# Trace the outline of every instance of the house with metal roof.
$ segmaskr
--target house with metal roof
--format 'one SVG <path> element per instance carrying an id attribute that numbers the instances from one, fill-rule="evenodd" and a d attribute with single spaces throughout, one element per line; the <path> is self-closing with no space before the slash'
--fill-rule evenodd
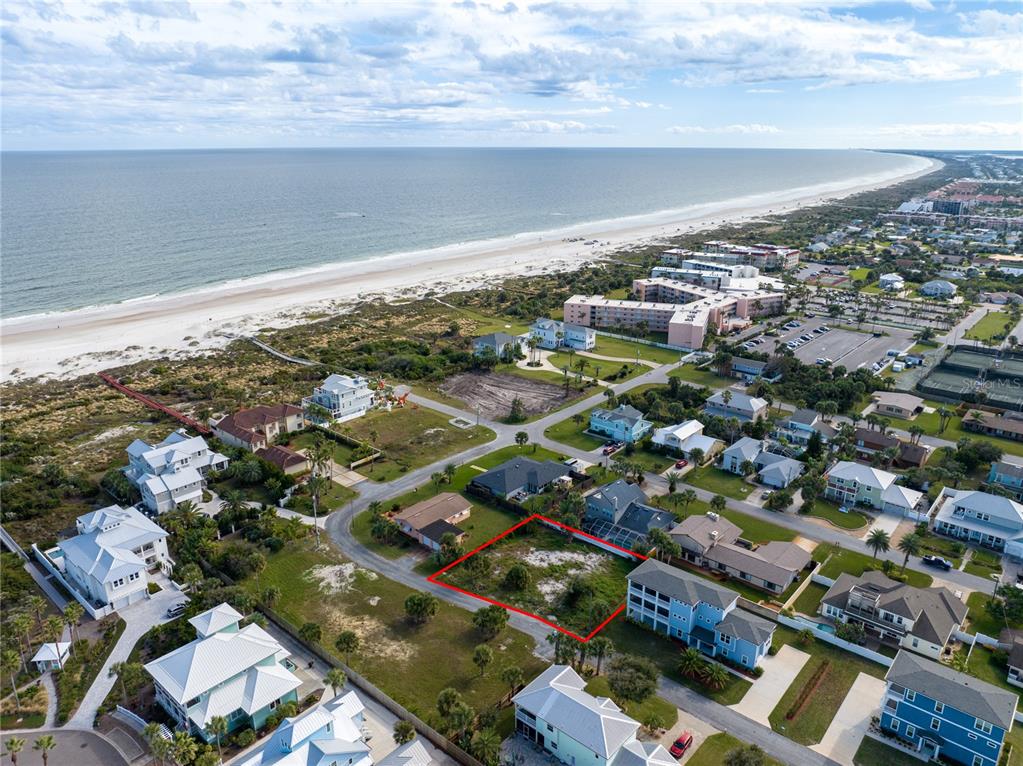
<path id="1" fill-rule="evenodd" d="M 539 461 L 526 457 L 515 457 L 473 478 L 468 486 L 489 495 L 504 499 L 510 499 L 538 494 L 548 487 L 558 483 L 571 483 L 570 470 L 565 464 L 549 460 Z"/>
<path id="2" fill-rule="evenodd" d="M 946 646 L 954 639 L 956 632 L 962 629 L 968 610 L 964 602 L 945 587 L 919 588 L 892 580 L 880 571 L 872 570 L 857 576 L 847 573 L 840 574 L 821 600 L 818 610 L 820 614 L 838 622 L 861 624 L 867 633 L 883 641 L 934 659 L 939 659 Z"/>
<path id="3" fill-rule="evenodd" d="M 261 728 L 273 711 L 281 704 L 297 700 L 297 690 L 302 681 L 292 673 L 293 666 L 288 660 L 288 652 L 270 635 L 255 623 L 240 627 L 242 615 L 227 604 L 222 604 L 188 620 L 198 633 L 195 640 L 145 665 L 146 672 L 154 679 L 157 700 L 179 726 L 208 741 L 212 740 L 206 729 L 211 719 L 219 715 L 227 719 L 229 732 L 244 727 Z"/>
<path id="4" fill-rule="evenodd" d="M 516 733 L 543 749 L 549 755 L 570 766 L 589 764 L 596 766 L 672 766 L 675 762 L 662 746 L 638 741 L 640 723 L 629 716 L 610 698 L 594 696 L 585 691 L 586 681 L 568 665 L 551 665 L 514 696 Z"/>
<path id="5" fill-rule="evenodd" d="M 81 516 L 76 520 L 77 535 L 62 541 L 44 554 L 51 564 L 58 569 L 68 583 L 93 607 L 109 606 L 115 610 L 148 598 L 149 571 L 163 570 L 169 572 L 173 564 L 166 543 L 167 532 L 136 509 L 113 505 Z"/>
<path id="6" fill-rule="evenodd" d="M 580 350 L 592 350 L 596 344 L 596 332 L 594 328 L 564 322 L 547 318 L 539 318 L 530 327 L 530 335 L 537 339 L 537 345 L 541 348 L 553 350 L 564 347 Z"/>
<path id="7" fill-rule="evenodd" d="M 933 520 L 933 529 L 939 533 L 1001 552 L 1016 560 L 1023 559 L 1023 504 L 1009 498 L 980 491 L 945 488 L 939 498 Z"/>
<path id="8" fill-rule="evenodd" d="M 613 409 L 597 408 L 590 412 L 589 431 L 607 437 L 613 440 L 628 443 L 635 443 L 651 430 L 653 424 L 649 421 L 645 420 L 642 412 L 630 405 L 622 404 Z"/>
<path id="9" fill-rule="evenodd" d="M 689 420 L 682 423 L 671 425 L 656 429 L 652 437 L 652 442 L 669 452 L 689 458 L 694 449 L 700 449 L 705 457 L 710 457 L 719 451 L 725 444 L 721 441 L 703 434 L 704 424 L 697 420 Z"/>
<path id="10" fill-rule="evenodd" d="M 938 298 L 951 298 L 957 293 L 957 286 L 951 282 L 944 280 L 932 280 L 921 285 L 918 290 L 921 295 Z"/>
<path id="11" fill-rule="evenodd" d="M 941 760 L 974 766 L 998 766 L 1007 733 L 1011 730 L 1018 703 L 1017 695 L 967 674 L 901 649 L 885 676 L 886 690 L 881 702 L 880 725 L 883 731 L 896 737 L 918 752 L 922 760 Z"/>
<path id="12" fill-rule="evenodd" d="M 723 659 L 752 669 L 768 652 L 775 627 L 773 623 L 736 607 L 738 593 L 697 575 L 650 558 L 637 567 L 628 575 L 627 616 L 658 632 L 683 642 L 710 657 Z"/>
<path id="13" fill-rule="evenodd" d="M 759 440 L 743 436 L 723 452 L 721 465 L 722 469 L 741 476 L 747 475 L 742 469 L 747 463 L 751 464 L 754 472 L 762 483 L 775 488 L 784 488 L 800 476 L 805 468 L 804 464 L 794 459 L 767 451 L 764 447 L 765 443 Z"/>
<path id="14" fill-rule="evenodd" d="M 358 375 L 354 376 L 343 374 L 330 374 L 320 385 L 315 388 L 311 396 L 303 398 L 302 405 L 306 419 L 315 423 L 327 424 L 351 420 L 365 415 L 373 405 L 374 395 L 366 378 Z"/>
<path id="15" fill-rule="evenodd" d="M 124 470 L 125 475 L 138 489 L 147 508 L 155 513 L 161 513 L 174 509 L 178 504 L 188 501 L 197 503 L 201 501 L 206 475 L 212 471 L 221 471 L 228 467 L 228 458 L 222 454 L 211 451 L 205 439 L 200 436 L 190 437 L 183 428 L 173 432 L 157 445 L 151 445 L 138 438 L 127 447 L 129 464 Z"/>
<path id="16" fill-rule="evenodd" d="M 598 488 L 586 496 L 582 528 L 587 533 L 630 550 L 636 542 L 645 538 L 655 529 L 668 530 L 676 521 L 671 513 L 649 505 L 647 497 L 640 487 L 620 479 Z"/>
<path id="17" fill-rule="evenodd" d="M 892 473 L 851 461 L 838 461 L 826 474 L 827 483 L 824 496 L 847 507 L 860 505 L 888 512 L 904 514 L 914 510 L 924 494 L 895 484 L 897 476 Z"/>
<path id="18" fill-rule="evenodd" d="M 736 418 L 743 422 L 757 420 L 767 416 L 768 405 L 767 401 L 758 397 L 753 397 L 743 392 L 728 389 L 724 391 L 718 391 L 707 399 L 704 406 L 704 412 L 709 415 L 713 415 L 725 418 Z"/>
<path id="19" fill-rule="evenodd" d="M 43 643 L 30 661 L 36 666 L 37 672 L 42 673 L 53 670 L 61 670 L 70 656 L 71 642 L 57 642 L 55 643 Z"/>

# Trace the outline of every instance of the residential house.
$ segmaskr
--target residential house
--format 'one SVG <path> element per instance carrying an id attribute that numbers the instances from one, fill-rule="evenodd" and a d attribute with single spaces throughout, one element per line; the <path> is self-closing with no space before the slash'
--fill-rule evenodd
<path id="1" fill-rule="evenodd" d="M 643 418 L 643 413 L 629 405 L 622 404 L 611 410 L 600 408 L 595 409 L 590 413 L 589 431 L 605 436 L 613 440 L 628 443 L 636 442 L 649 432 L 653 424 Z"/>
<path id="2" fill-rule="evenodd" d="M 820 413 L 812 409 L 803 408 L 796 410 L 785 419 L 779 422 L 773 436 L 792 445 L 805 448 L 815 432 L 819 435 L 822 444 L 826 444 L 837 434 L 837 430 L 824 421 Z"/>
<path id="3" fill-rule="evenodd" d="M 1008 492 L 1018 501 L 1023 500 L 1023 465 L 1004 461 L 992 463 L 987 479 L 987 483 L 1000 488 Z"/>
<path id="4" fill-rule="evenodd" d="M 872 394 L 871 398 L 875 405 L 874 410 L 878 415 L 894 417 L 907 420 L 912 420 L 923 411 L 924 402 L 922 398 L 907 393 L 879 391 Z"/>
<path id="5" fill-rule="evenodd" d="M 70 655 L 71 642 L 58 642 L 54 643 L 43 643 L 30 661 L 35 665 L 37 672 L 41 674 L 53 670 L 62 670 Z"/>
<path id="6" fill-rule="evenodd" d="M 763 378 L 771 382 L 775 382 L 780 379 L 780 375 L 776 375 L 765 376 L 765 371 L 769 363 L 763 361 L 738 357 L 732 357 L 730 363 L 730 371 L 732 377 L 742 380 L 748 384 L 752 383 L 758 378 Z"/>
<path id="7" fill-rule="evenodd" d="M 181 503 L 188 501 L 196 503 L 201 502 L 206 475 L 212 471 L 222 471 L 228 467 L 228 457 L 210 450 L 206 441 L 201 436 L 189 437 L 185 429 L 179 429 L 154 446 L 138 438 L 127 447 L 129 464 L 124 470 L 125 476 L 137 486 L 147 508 L 156 513 L 162 513 L 174 509 Z"/>
<path id="8" fill-rule="evenodd" d="M 1007 681 L 1016 686 L 1023 687 L 1023 639 L 1016 637 L 1012 642 L 1007 661 L 1008 668 Z"/>
<path id="9" fill-rule="evenodd" d="M 895 451 L 894 464 L 899 467 L 921 467 L 928 461 L 932 449 L 926 445 L 907 442 L 890 433 L 884 433 L 866 428 L 856 428 L 854 437 L 857 454 L 860 459 L 870 461 L 876 453 L 891 450 Z"/>
<path id="10" fill-rule="evenodd" d="M 288 653 L 275 639 L 255 623 L 240 627 L 242 615 L 225 603 L 193 617 L 188 622 L 196 629 L 197 639 L 145 665 L 145 670 L 154 680 L 157 700 L 178 726 L 208 742 L 214 739 L 206 730 L 212 718 L 220 716 L 227 720 L 228 732 L 245 727 L 260 729 L 278 705 L 297 701 L 297 690 L 302 681 L 292 673 L 293 666 L 288 660 Z"/>
<path id="11" fill-rule="evenodd" d="M 939 659 L 961 629 L 968 612 L 967 606 L 949 590 L 943 587 L 919 588 L 892 580 L 880 571 L 872 570 L 857 576 L 847 573 L 840 574 L 821 600 L 818 610 L 820 614 L 838 622 L 861 624 L 868 635 L 934 659 Z"/>
<path id="12" fill-rule="evenodd" d="M 826 474 L 827 483 L 824 497 L 846 506 L 863 506 L 882 511 L 903 514 L 913 511 L 924 496 L 923 493 L 895 484 L 897 476 L 886 471 L 849 461 L 838 461 Z"/>
<path id="13" fill-rule="evenodd" d="M 1006 734 L 1011 730 L 1018 703 L 1017 695 L 945 665 L 903 650 L 899 652 L 885 677 L 886 689 L 881 704 L 880 727 L 917 750 L 922 759 L 942 759 L 969 766 L 998 766 Z"/>
<path id="14" fill-rule="evenodd" d="M 704 412 L 709 415 L 714 415 L 726 418 L 736 418 L 742 422 L 759 420 L 767 415 L 768 405 L 767 401 L 758 397 L 752 397 L 742 392 L 729 389 L 725 391 L 718 391 L 706 400 L 704 407 Z"/>
<path id="15" fill-rule="evenodd" d="M 305 455 L 282 446 L 273 445 L 258 449 L 255 454 L 260 458 L 273 465 L 288 475 L 293 475 L 303 473 L 309 470 L 309 460 Z"/>
<path id="16" fill-rule="evenodd" d="M 470 481 L 469 487 L 498 498 L 513 500 L 537 494 L 555 484 L 571 484 L 570 469 L 564 464 L 548 460 L 540 462 L 526 457 L 515 457 L 477 476 Z"/>
<path id="17" fill-rule="evenodd" d="M 969 410 L 962 420 L 962 428 L 967 431 L 1005 438 L 1017 441 L 1023 441 L 1023 413 L 1015 412 L 1007 412 L 1000 415 L 979 410 Z"/>
<path id="18" fill-rule="evenodd" d="M 1023 505 L 1009 498 L 973 490 L 957 490 L 946 487 L 939 498 L 933 520 L 934 531 L 960 540 L 1003 552 L 1013 560 L 1023 560 Z"/>
<path id="19" fill-rule="evenodd" d="M 754 461 L 755 466 L 760 483 L 775 489 L 784 489 L 801 476 L 806 466 L 800 461 L 764 450 L 760 452 Z"/>
<path id="20" fill-rule="evenodd" d="M 272 445 L 279 436 L 298 431 L 305 427 L 305 420 L 302 408 L 288 404 L 279 404 L 270 406 L 263 405 L 248 409 L 244 409 L 227 416 L 212 424 L 214 434 L 224 443 L 254 452 Z"/>
<path id="21" fill-rule="evenodd" d="M 588 764 L 595 766 L 675 766 L 675 762 L 663 747 L 657 744 L 640 742 L 638 738 L 640 723 L 630 717 L 610 698 L 593 696 L 585 691 L 586 681 L 568 665 L 551 665 L 514 696 L 516 733 L 543 749 L 546 753 L 569 766 Z"/>
<path id="22" fill-rule="evenodd" d="M 467 533 L 455 525 L 469 517 L 473 506 L 458 493 L 445 492 L 410 506 L 394 516 L 394 520 L 398 525 L 402 532 L 431 550 L 439 550 L 442 537 L 446 534 L 453 534 L 459 542 Z"/>
<path id="23" fill-rule="evenodd" d="M 547 318 L 539 318 L 530 327 L 530 335 L 536 338 L 540 348 L 554 350 L 564 347 L 587 351 L 592 350 L 596 344 L 596 332 L 594 328 L 575 324 L 571 324 Z"/>
<path id="24" fill-rule="evenodd" d="M 880 276 L 879 281 L 879 286 L 882 290 L 894 292 L 902 291 L 905 287 L 905 281 L 902 276 L 897 273 L 888 273 Z"/>
<path id="25" fill-rule="evenodd" d="M 491 353 L 500 359 L 512 358 L 521 351 L 522 338 L 502 332 L 495 332 L 473 339 L 473 354 L 478 356 Z"/>
<path id="26" fill-rule="evenodd" d="M 600 487 L 586 496 L 582 531 L 630 550 L 634 543 L 645 538 L 655 529 L 668 530 L 675 522 L 673 514 L 649 505 L 645 493 L 637 486 L 620 479 Z"/>
<path id="27" fill-rule="evenodd" d="M 110 605 L 115 610 L 148 598 L 149 572 L 159 570 L 169 573 L 173 563 L 169 555 L 166 540 L 167 532 L 133 507 L 125 508 L 114 505 L 79 516 L 76 522 L 77 536 L 61 541 L 45 554 L 71 585 L 92 604 L 98 606 Z"/>
<path id="28" fill-rule="evenodd" d="M 341 374 L 332 374 L 324 380 L 322 384 L 314 389 L 312 396 L 304 398 L 302 404 L 307 419 L 315 423 L 326 424 L 351 420 L 365 415 L 373 405 L 373 393 L 366 378 Z"/>
<path id="29" fill-rule="evenodd" d="M 722 452 L 721 469 L 737 475 L 746 475 L 741 466 L 748 462 L 752 464 L 763 448 L 762 441 L 748 437 L 742 437 Z"/>
<path id="30" fill-rule="evenodd" d="M 679 640 L 711 657 L 717 657 L 752 670 L 768 652 L 775 627 L 773 623 L 736 607 L 738 596 L 736 592 L 687 571 L 673 567 L 651 558 L 644 561 L 628 575 L 627 616 L 658 632 Z"/>
<path id="31" fill-rule="evenodd" d="M 957 289 L 956 285 L 946 280 L 932 280 L 921 285 L 919 289 L 920 294 L 929 297 L 948 299 L 956 295 Z"/>
<path id="32" fill-rule="evenodd" d="M 810 562 L 812 556 L 808 552 L 794 543 L 777 541 L 756 545 L 741 538 L 741 529 L 729 520 L 713 512 L 702 515 L 691 515 L 672 528 L 669 535 L 680 546 L 684 561 L 724 574 L 753 586 L 775 594 L 781 593 L 799 578 L 800 574 Z"/>
<path id="33" fill-rule="evenodd" d="M 704 424 L 697 420 L 689 420 L 679 424 L 671 425 L 656 429 L 652 437 L 652 442 L 669 452 L 689 458 L 694 449 L 700 449 L 705 458 L 711 457 L 724 446 L 722 441 L 703 434 Z"/>

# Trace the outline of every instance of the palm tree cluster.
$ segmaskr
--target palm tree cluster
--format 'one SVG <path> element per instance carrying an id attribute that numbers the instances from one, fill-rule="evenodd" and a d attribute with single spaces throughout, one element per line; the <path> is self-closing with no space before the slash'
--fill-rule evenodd
<path id="1" fill-rule="evenodd" d="M 701 653 L 694 647 L 688 647 L 682 651 L 679 659 L 678 668 L 679 673 L 685 677 L 697 680 L 712 689 L 721 690 L 728 682 L 731 675 L 720 663 L 707 661 Z"/>

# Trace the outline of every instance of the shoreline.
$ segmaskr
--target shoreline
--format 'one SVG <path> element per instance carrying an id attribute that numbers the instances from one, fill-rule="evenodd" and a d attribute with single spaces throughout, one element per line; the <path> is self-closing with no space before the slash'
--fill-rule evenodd
<path id="1" fill-rule="evenodd" d="M 215 285 L 188 292 L 141 297 L 119 303 L 60 312 L 13 317 L 0 322 L 3 345 L 0 378 L 5 383 L 37 377 L 72 377 L 156 356 L 190 355 L 221 347 L 239 336 L 314 320 L 321 314 L 341 312 L 369 299 L 412 300 L 429 293 L 444 293 L 484 287 L 507 277 L 571 270 L 603 258 L 617 250 L 649 244 L 684 233 L 691 233 L 725 223 L 741 223 L 766 215 L 775 215 L 892 185 L 935 171 L 942 163 L 928 158 L 905 155 L 919 161 L 917 168 L 884 177 L 862 177 L 783 192 L 694 205 L 686 208 L 573 225 L 557 229 L 454 244 L 432 249 L 270 273 Z M 599 240 L 596 246 L 566 239 Z"/>

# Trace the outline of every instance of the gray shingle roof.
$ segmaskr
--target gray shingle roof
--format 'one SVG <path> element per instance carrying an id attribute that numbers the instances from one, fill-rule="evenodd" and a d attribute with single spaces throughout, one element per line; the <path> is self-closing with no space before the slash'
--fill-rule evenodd
<path id="1" fill-rule="evenodd" d="M 941 664 L 904 650 L 900 650 L 886 676 L 886 681 L 912 690 L 962 712 L 996 725 L 1006 730 L 1011 729 L 1018 702 L 1017 695 Z"/>
<path id="2" fill-rule="evenodd" d="M 505 495 L 510 491 L 526 485 L 545 486 L 558 478 L 569 474 L 569 469 L 563 464 L 548 460 L 542 462 L 523 457 L 516 457 L 474 478 L 471 483 L 487 488 L 495 494 Z"/>
<path id="3" fill-rule="evenodd" d="M 744 640 L 756 645 L 761 645 L 771 638 L 775 629 L 775 624 L 765 619 L 738 609 L 734 609 L 716 627 L 717 631 L 723 634 L 732 636 L 738 639 Z"/>
<path id="4" fill-rule="evenodd" d="M 693 605 L 701 601 L 722 609 L 726 608 L 733 604 L 738 596 L 736 592 L 695 575 L 652 559 L 647 559 L 629 574 L 628 579 L 632 582 L 648 587 L 677 601 Z"/>

